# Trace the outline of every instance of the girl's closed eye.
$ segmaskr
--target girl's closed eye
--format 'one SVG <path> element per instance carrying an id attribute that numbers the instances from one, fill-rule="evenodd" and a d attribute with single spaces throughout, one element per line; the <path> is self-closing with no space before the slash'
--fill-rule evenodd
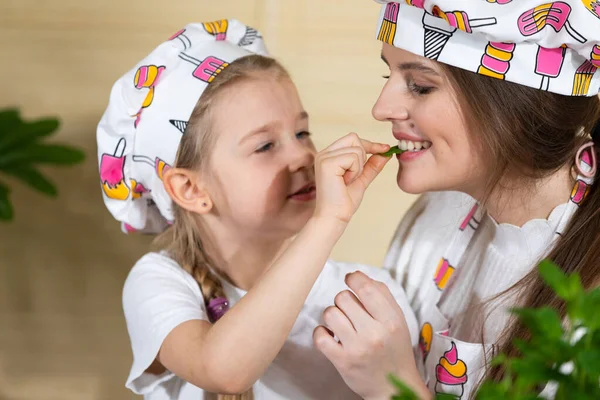
<path id="1" fill-rule="evenodd" d="M 256 148 L 255 153 L 264 153 L 269 151 L 273 148 L 275 144 L 272 142 L 268 142 L 264 144 L 257 149 Z"/>
<path id="2" fill-rule="evenodd" d="M 311 136 L 311 133 L 308 131 L 301 131 L 296 134 L 296 136 L 298 139 L 302 139 L 307 138 Z"/>

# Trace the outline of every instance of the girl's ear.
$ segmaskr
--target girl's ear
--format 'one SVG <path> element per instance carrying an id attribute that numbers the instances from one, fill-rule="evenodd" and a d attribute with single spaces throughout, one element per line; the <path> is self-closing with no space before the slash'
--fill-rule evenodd
<path id="1" fill-rule="evenodd" d="M 212 209 L 213 203 L 208 192 L 200 179 L 198 173 L 187 169 L 177 168 L 171 168 L 164 172 L 163 178 L 163 182 L 165 189 L 172 200 L 174 202 L 183 209 L 200 214 L 206 214 Z"/>

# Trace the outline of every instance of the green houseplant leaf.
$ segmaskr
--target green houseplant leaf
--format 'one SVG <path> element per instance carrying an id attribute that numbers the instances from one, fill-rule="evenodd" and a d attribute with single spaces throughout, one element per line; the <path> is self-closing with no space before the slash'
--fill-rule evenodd
<path id="1" fill-rule="evenodd" d="M 43 143 L 43 139 L 54 134 L 60 125 L 57 118 L 45 118 L 32 121 L 26 121 L 22 120 L 18 109 L 10 109 L 0 110 L 0 173 L 12 177 L 34 189 L 49 196 L 56 196 L 58 192 L 55 185 L 37 169 L 37 165 L 69 166 L 82 162 L 85 158 L 84 152 L 68 145 Z M 0 220 L 8 221 L 13 219 L 13 208 L 9 197 L 10 189 L 4 184 L 0 184 Z"/>
<path id="2" fill-rule="evenodd" d="M 498 382 L 487 380 L 481 386 L 474 397 L 479 400 L 528 400 L 541 399 L 541 392 L 551 381 L 556 387 L 555 400 L 593 400 L 600 399 L 600 288 L 585 291 L 577 273 L 566 275 L 552 262 L 545 260 L 539 264 L 540 276 L 556 295 L 565 301 L 567 315 L 563 318 L 554 310 L 548 307 L 542 307 L 537 309 L 521 308 L 511 310 L 530 332 L 527 340 L 515 340 L 514 345 L 520 353 L 517 357 L 511 357 L 501 354 L 493 359 L 492 366 L 502 366 L 505 372 L 503 378 Z M 396 383 L 397 388 L 403 393 L 406 387 Z M 409 397 L 396 397 L 400 399 L 409 399 Z"/>
<path id="3" fill-rule="evenodd" d="M 9 199 L 9 195 L 10 191 L 8 187 L 0 183 L 0 220 L 4 220 L 7 221 L 13 219 L 13 208 L 11 203 Z"/>

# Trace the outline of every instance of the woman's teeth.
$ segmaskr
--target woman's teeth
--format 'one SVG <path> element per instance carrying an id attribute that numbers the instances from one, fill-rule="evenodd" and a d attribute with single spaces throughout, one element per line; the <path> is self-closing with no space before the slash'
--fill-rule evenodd
<path id="1" fill-rule="evenodd" d="M 414 151 L 418 151 L 422 150 L 427 149 L 431 146 L 431 142 L 427 141 L 417 141 L 402 140 L 398 141 L 398 146 L 400 150 Z"/>

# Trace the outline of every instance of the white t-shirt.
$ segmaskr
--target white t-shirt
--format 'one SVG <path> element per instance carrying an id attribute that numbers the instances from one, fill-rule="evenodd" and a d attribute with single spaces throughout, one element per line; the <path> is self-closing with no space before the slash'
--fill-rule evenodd
<path id="1" fill-rule="evenodd" d="M 123 306 L 133 352 L 133 363 L 126 386 L 135 393 L 145 395 L 145 399 L 158 400 L 167 399 L 196 400 L 205 398 L 203 390 L 184 381 L 168 371 L 160 375 L 144 373 L 156 357 L 165 337 L 178 325 L 188 320 L 208 320 L 202 295 L 199 286 L 192 276 L 164 253 L 149 253 L 140 259 L 132 269 L 125 283 L 123 294 Z M 333 365 L 313 346 L 312 339 L 313 330 L 323 322 L 322 315 L 325 308 L 333 304 L 335 295 L 346 288 L 344 278 L 347 273 L 359 270 L 376 280 L 386 283 L 405 313 L 414 348 L 418 341 L 418 329 L 417 322 L 403 290 L 391 277 L 387 271 L 373 267 L 328 261 L 313 287 L 285 344 L 264 375 L 252 386 L 255 399 L 348 399 L 359 398 L 345 384 Z M 224 290 L 232 307 L 246 292 L 223 281 Z"/>

